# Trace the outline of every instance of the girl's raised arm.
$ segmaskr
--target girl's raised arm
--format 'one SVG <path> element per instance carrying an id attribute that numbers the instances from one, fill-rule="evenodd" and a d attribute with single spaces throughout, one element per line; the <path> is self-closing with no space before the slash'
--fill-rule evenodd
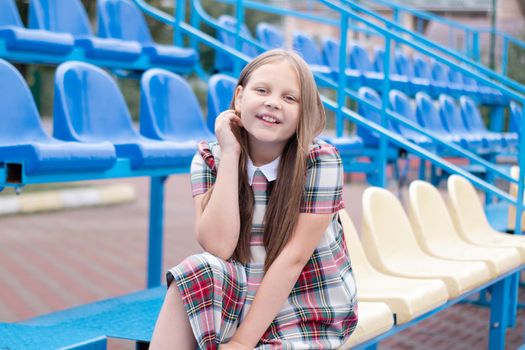
<path id="1" fill-rule="evenodd" d="M 197 240 L 204 250 L 225 260 L 229 259 L 235 250 L 238 241 L 240 230 L 240 222 L 238 196 L 238 166 L 241 148 L 231 130 L 232 124 L 240 124 L 240 119 L 231 109 L 220 114 L 216 121 L 215 131 L 221 150 L 221 156 L 213 191 L 206 206 L 202 208 L 203 199 L 205 195 L 194 196 L 196 218 L 195 225 Z"/>

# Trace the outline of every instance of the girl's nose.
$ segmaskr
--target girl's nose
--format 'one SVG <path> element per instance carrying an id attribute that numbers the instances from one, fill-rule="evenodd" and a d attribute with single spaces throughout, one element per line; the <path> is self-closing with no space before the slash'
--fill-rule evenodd
<path id="1" fill-rule="evenodd" d="M 270 108 L 280 109 L 280 104 L 275 101 L 272 99 L 268 99 L 264 102 L 264 106 Z"/>

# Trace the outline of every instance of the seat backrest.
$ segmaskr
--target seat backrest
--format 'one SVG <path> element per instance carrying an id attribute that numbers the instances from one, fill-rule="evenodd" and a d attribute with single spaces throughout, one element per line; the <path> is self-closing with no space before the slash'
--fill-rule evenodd
<path id="1" fill-rule="evenodd" d="M 447 130 L 451 133 L 459 133 L 466 134 L 469 132 L 464 123 L 461 117 L 458 106 L 453 98 L 445 94 L 441 94 L 439 97 L 440 113 L 440 117 L 443 124 Z"/>
<path id="2" fill-rule="evenodd" d="M 467 86 L 475 88 L 479 88 L 479 86 L 478 81 L 473 78 L 468 76 L 462 75 L 463 83 L 466 87 Z"/>
<path id="3" fill-rule="evenodd" d="M 467 179 L 459 175 L 451 175 L 448 179 L 447 184 L 450 212 L 459 233 L 468 241 L 477 241 L 474 236 L 492 230 L 486 216 L 480 199 L 474 187 Z"/>
<path id="4" fill-rule="evenodd" d="M 402 92 L 398 90 L 391 90 L 389 93 L 389 98 L 390 108 L 395 112 L 417 124 L 419 124 L 416 115 L 415 110 L 412 104 L 410 99 Z M 417 132 L 394 121 L 391 122 L 396 125 L 398 130 L 403 134 L 412 134 Z"/>
<path id="5" fill-rule="evenodd" d="M 432 61 L 432 77 L 435 81 L 448 83 L 449 82 L 448 69 L 446 66 L 441 63 L 436 61 Z"/>
<path id="6" fill-rule="evenodd" d="M 93 65 L 82 62 L 70 61 L 59 65 L 55 75 L 54 118 L 54 137 L 65 140 L 74 140 L 85 142 L 108 141 L 119 144 L 122 139 L 136 139 L 140 134 L 133 128 L 130 114 L 123 97 L 114 80 L 103 70 Z"/>
<path id="7" fill-rule="evenodd" d="M 50 138 L 43 129 L 38 111 L 32 95 L 24 79 L 14 66 L 0 58 L 0 109 L 3 113 L 0 113 L 0 144 L 18 144 L 26 142 L 33 142 L 40 138 Z"/>
<path id="8" fill-rule="evenodd" d="M 390 260 L 405 260 L 408 258 L 422 258 L 426 256 L 418 244 L 409 220 L 400 202 L 397 197 L 386 189 L 375 187 L 368 187 L 363 194 L 363 229 L 361 237 L 361 241 L 372 265 L 382 271 L 390 269 L 388 262 Z"/>
<path id="9" fill-rule="evenodd" d="M 323 38 L 322 51 L 323 63 L 328 66 L 334 71 L 339 71 L 339 54 L 340 46 L 339 42 L 332 38 Z"/>
<path id="10" fill-rule="evenodd" d="M 295 31 L 293 34 L 293 49 L 297 51 L 303 58 L 308 64 L 315 65 L 323 65 L 323 60 L 320 52 L 313 38 L 307 34 Z"/>
<path id="11" fill-rule="evenodd" d="M 208 104 L 207 126 L 210 131 L 214 132 L 215 120 L 222 111 L 229 109 L 230 103 L 233 97 L 236 85 L 237 85 L 237 80 L 229 76 L 222 74 L 216 74 L 209 79 L 208 86 Z"/>
<path id="12" fill-rule="evenodd" d="M 440 242 L 444 242 L 458 239 L 458 233 L 457 233 L 445 202 L 438 190 L 428 182 L 417 180 L 411 183 L 409 187 L 409 215 L 415 233 L 420 246 L 427 247 L 432 250 L 431 246 Z"/>
<path id="13" fill-rule="evenodd" d="M 161 69 L 151 69 L 143 74 L 140 83 L 141 94 L 140 111 L 140 130 L 142 135 L 150 138 L 162 140 L 172 140 L 181 142 L 191 140 L 199 141 L 203 139 L 214 139 L 213 135 L 209 132 L 204 123 L 202 112 L 198 101 L 192 89 L 185 79 L 174 73 Z"/>
<path id="14" fill-rule="evenodd" d="M 285 46 L 283 34 L 274 26 L 265 22 L 262 22 L 257 24 L 256 31 L 257 39 L 270 49 L 277 48 L 282 48 Z"/>
<path id="15" fill-rule="evenodd" d="M 510 131 L 516 132 L 516 133 L 520 134 L 521 130 L 522 114 L 523 116 L 522 107 L 516 102 L 511 100 L 510 105 L 510 110 L 509 127 Z"/>
<path id="16" fill-rule="evenodd" d="M 74 36 L 89 35 L 93 34 L 86 11 L 79 0 L 31 0 L 29 3 L 29 28 L 46 30 L 56 32 L 69 33 Z"/>
<path id="17" fill-rule="evenodd" d="M 14 0 L 4 0 L 0 2 L 0 26 L 5 26 L 10 25 L 19 27 L 23 27 L 23 25 Z"/>
<path id="18" fill-rule="evenodd" d="M 374 270 L 368 259 L 354 224 L 345 209 L 339 210 L 339 217 L 343 228 L 343 232 L 351 261 L 353 270 L 357 280 L 362 275 L 364 278 L 368 271 Z"/>
<path id="19" fill-rule="evenodd" d="M 405 76 L 409 78 L 413 78 L 415 76 L 413 63 L 411 59 L 404 53 L 399 50 L 395 52 L 395 64 L 396 72 L 397 74 Z"/>
<path id="20" fill-rule="evenodd" d="M 230 56 L 221 52 L 217 51 L 215 59 L 215 68 L 219 71 L 228 71 L 233 69 L 233 61 Z M 235 35 L 223 30 L 218 29 L 216 33 L 218 40 L 227 46 L 235 49 L 235 41 L 236 43 Z M 228 15 L 222 15 L 217 18 L 220 26 L 232 30 L 236 30 L 236 19 Z M 250 57 L 255 57 L 258 53 L 257 48 L 246 42 L 241 39 L 241 52 Z M 246 25 L 242 23 L 240 34 L 249 38 L 253 38 Z"/>
<path id="21" fill-rule="evenodd" d="M 384 73 L 384 57 L 385 53 L 384 51 L 384 47 L 376 46 L 374 49 L 373 65 L 373 70 L 377 72 Z M 389 62 L 390 62 L 390 74 L 394 73 L 398 74 L 397 70 L 395 66 L 395 60 L 391 58 Z"/>
<path id="22" fill-rule="evenodd" d="M 426 93 L 422 92 L 418 92 L 415 99 L 416 101 L 416 117 L 419 124 L 428 129 L 439 134 L 448 133 L 443 124 L 440 117 L 438 109 L 435 105 L 433 100 Z"/>
<path id="23" fill-rule="evenodd" d="M 420 56 L 416 56 L 414 59 L 414 73 L 416 77 L 423 78 L 430 80 L 432 80 L 432 73 L 430 65 L 427 61 L 427 60 Z"/>
<path id="24" fill-rule="evenodd" d="M 348 61 L 349 68 L 356 69 L 362 72 L 369 72 L 374 71 L 374 69 L 367 52 L 362 46 L 356 43 L 350 45 L 349 63 Z"/>
<path id="25" fill-rule="evenodd" d="M 145 19 L 141 11 L 130 0 L 98 0 L 97 6 L 98 16 L 98 36 L 108 38 L 112 38 L 133 41 L 137 41 L 143 43 L 151 43 L 153 40 Z"/>
<path id="26" fill-rule="evenodd" d="M 460 96 L 460 104 L 461 116 L 465 125 L 467 126 L 469 130 L 473 131 L 482 132 L 486 132 L 487 129 L 484 123 L 480 112 L 478 108 L 474 102 L 470 97 L 464 96 Z"/>
<path id="27" fill-rule="evenodd" d="M 357 135 L 361 137 L 365 146 L 376 146 L 379 141 L 379 137 L 380 137 L 378 133 L 358 124 L 356 128 Z M 382 102 L 380 97 L 376 91 L 368 87 L 361 87 L 358 91 L 358 96 L 362 99 L 366 100 L 372 104 L 376 105 L 379 108 L 381 108 Z M 381 125 L 381 114 L 363 103 L 358 103 L 358 113 L 367 119 L 367 120 L 372 121 L 380 125 Z"/>
<path id="28" fill-rule="evenodd" d="M 458 71 L 454 69 L 449 69 L 448 72 L 448 80 L 453 83 L 457 84 L 462 85 L 464 84 L 463 75 Z"/>

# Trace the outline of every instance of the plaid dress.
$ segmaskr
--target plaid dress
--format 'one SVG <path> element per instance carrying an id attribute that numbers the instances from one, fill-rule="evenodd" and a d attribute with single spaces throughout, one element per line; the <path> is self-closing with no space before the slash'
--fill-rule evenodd
<path id="1" fill-rule="evenodd" d="M 300 275 L 287 300 L 257 345 L 256 350 L 285 349 L 336 349 L 344 343 L 357 324 L 356 289 L 342 229 L 337 212 L 344 207 L 342 196 L 342 167 L 341 160 L 335 148 L 321 141 L 316 141 L 311 147 L 309 153 L 305 189 L 300 210 L 304 213 L 333 214 L 333 218 L 316 249 Z M 268 195 L 274 182 L 268 182 L 260 170 L 256 170 L 252 182 L 255 204 L 251 238 L 250 242 L 252 258 L 249 264 L 243 265 L 232 259 L 225 261 L 206 252 L 191 256 L 167 272 L 168 284 L 175 281 L 181 294 L 199 349 L 216 349 L 231 338 L 249 310 L 264 274 L 265 249 L 263 245 L 263 220 L 268 200 Z M 191 171 L 192 190 L 193 196 L 205 193 L 214 183 L 221 151 L 217 144 L 202 142 L 193 160 Z"/>

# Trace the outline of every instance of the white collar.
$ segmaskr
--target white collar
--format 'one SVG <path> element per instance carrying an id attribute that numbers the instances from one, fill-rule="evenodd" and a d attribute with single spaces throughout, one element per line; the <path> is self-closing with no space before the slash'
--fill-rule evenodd
<path id="1" fill-rule="evenodd" d="M 256 170 L 260 170 L 269 182 L 273 181 L 277 178 L 277 173 L 280 160 L 280 156 L 276 158 L 276 159 L 269 163 L 258 167 L 254 166 L 252 160 L 248 157 L 247 167 L 247 171 L 248 179 L 250 186 L 252 185 L 254 175 Z"/>

